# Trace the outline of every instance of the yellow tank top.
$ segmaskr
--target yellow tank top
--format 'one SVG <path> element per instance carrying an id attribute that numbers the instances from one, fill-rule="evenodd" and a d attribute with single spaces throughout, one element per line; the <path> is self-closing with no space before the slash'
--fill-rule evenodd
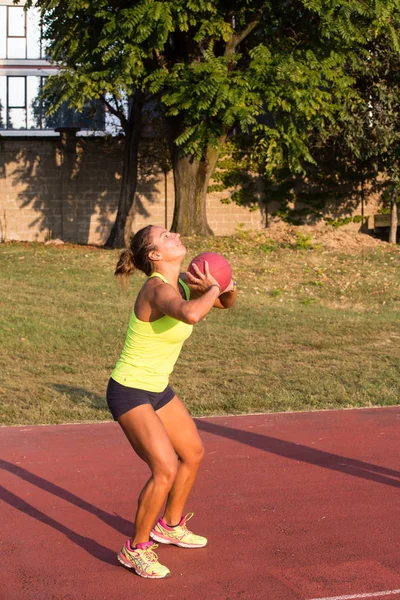
<path id="1" fill-rule="evenodd" d="M 170 374 L 177 360 L 184 342 L 192 334 L 193 326 L 166 315 L 153 322 L 145 322 L 138 319 L 133 309 L 130 320 L 123 350 L 121 355 L 111 375 L 113 379 L 122 385 L 154 392 L 161 392 L 167 387 Z M 183 286 L 187 301 L 190 297 L 190 291 L 188 286 L 179 278 L 179 283 Z M 155 272 L 150 277 L 158 277 L 168 284 L 165 277 L 159 273 Z"/>

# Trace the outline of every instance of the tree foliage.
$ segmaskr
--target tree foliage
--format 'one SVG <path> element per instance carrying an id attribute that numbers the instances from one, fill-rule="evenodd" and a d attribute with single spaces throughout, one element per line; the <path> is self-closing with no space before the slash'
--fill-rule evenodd
<path id="1" fill-rule="evenodd" d="M 310 149 L 318 158 L 318 165 L 304 168 L 309 190 L 323 181 L 325 185 L 325 191 L 333 195 L 338 194 L 339 186 L 346 184 L 362 207 L 363 214 L 366 190 L 380 194 L 383 206 L 395 208 L 393 198 L 399 197 L 400 187 L 400 108 L 398 100 L 400 96 L 400 53 L 392 39 L 382 35 L 378 35 L 366 43 L 352 62 L 347 65 L 347 71 L 354 81 L 351 96 L 345 99 L 340 115 L 324 130 L 315 133 Z M 395 240 L 395 231 L 392 231 L 391 240 Z"/>
<path id="2" fill-rule="evenodd" d="M 313 132 L 327 130 L 344 111 L 354 94 L 354 66 L 365 48 L 378 37 L 390 40 L 391 47 L 396 51 L 399 45 L 397 28 L 400 0 L 284 0 L 280 2 L 253 0 L 230 1 L 182 0 L 167 1 L 145 0 L 132 1 L 122 0 L 37 0 L 36 5 L 42 9 L 50 55 L 61 67 L 60 74 L 49 83 L 49 88 L 56 96 L 55 106 L 66 100 L 79 109 L 87 97 L 101 97 L 125 127 L 127 118 L 121 103 L 137 89 L 157 100 L 168 127 L 173 168 L 176 172 L 199 162 L 198 180 L 192 191 L 188 189 L 177 190 L 179 198 L 186 198 L 180 209 L 189 212 L 179 223 L 189 223 L 184 233 L 192 233 L 188 216 L 196 194 L 204 195 L 219 152 L 234 131 L 251 134 L 253 142 L 253 157 L 264 176 L 271 177 L 285 164 L 294 173 L 304 171 L 304 162 L 315 163 L 310 144 Z M 178 164 L 180 157 L 188 157 L 189 162 Z"/>
<path id="3" fill-rule="evenodd" d="M 225 159 L 220 162 L 214 177 L 219 183 L 211 189 L 220 190 L 235 184 L 235 190 L 230 199 L 236 202 L 249 202 L 251 207 L 257 199 L 253 182 L 251 187 L 243 172 L 243 164 L 247 163 L 253 171 L 263 178 L 264 205 L 269 203 L 280 204 L 281 208 L 275 214 L 294 224 L 321 219 L 328 205 L 337 210 L 338 218 L 325 220 L 335 225 L 353 220 L 339 216 L 364 203 L 367 191 L 380 193 L 384 205 L 393 204 L 393 196 L 399 196 L 400 118 L 398 98 L 400 94 L 400 56 L 397 37 L 399 18 L 398 6 L 393 5 L 380 13 L 390 20 L 389 28 L 376 27 L 363 37 L 355 36 L 357 43 L 351 42 L 351 53 L 345 46 L 338 54 L 346 59 L 343 65 L 343 75 L 347 85 L 333 109 L 333 113 L 319 114 L 320 120 L 314 119 L 311 126 L 296 120 L 297 131 L 291 131 L 287 138 L 281 135 L 284 128 L 275 128 L 273 119 L 270 131 L 263 125 L 257 127 L 254 134 L 239 142 L 239 148 L 231 150 L 231 158 L 236 158 L 228 164 Z M 302 93 L 296 90 L 296 98 Z M 337 27 L 342 32 L 343 24 Z M 282 111 L 277 112 L 282 119 Z M 264 129 L 259 139 L 259 131 Z"/>

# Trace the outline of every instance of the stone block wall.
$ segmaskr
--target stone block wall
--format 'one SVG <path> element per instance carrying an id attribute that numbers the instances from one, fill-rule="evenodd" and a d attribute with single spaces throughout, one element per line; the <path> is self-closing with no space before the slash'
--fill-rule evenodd
<path id="1" fill-rule="evenodd" d="M 121 175 L 123 140 L 94 137 L 77 137 L 61 132 L 60 137 L 0 137 L 0 241 L 44 241 L 51 238 L 82 244 L 103 244 L 106 240 L 117 210 Z M 162 172 L 156 169 L 152 175 L 140 175 L 136 199 L 136 212 L 133 229 L 137 230 L 150 223 L 170 227 L 172 221 L 174 202 L 174 191 L 172 174 L 168 174 L 165 196 L 165 178 Z M 213 193 L 207 197 L 207 210 L 209 224 L 216 235 L 234 234 L 239 224 L 248 229 L 262 229 L 264 222 L 262 211 L 254 211 L 231 204 L 222 204 L 220 200 L 225 194 Z"/>

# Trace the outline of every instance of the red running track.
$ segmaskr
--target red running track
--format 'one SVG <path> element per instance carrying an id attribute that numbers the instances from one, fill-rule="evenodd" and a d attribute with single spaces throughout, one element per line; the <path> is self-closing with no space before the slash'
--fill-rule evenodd
<path id="1" fill-rule="evenodd" d="M 307 413 L 292 413 L 210 418 L 196 420 L 206 447 L 206 455 L 188 510 L 196 512 L 189 526 L 210 539 L 208 547 L 196 551 L 166 546 L 158 547 L 159 558 L 173 573 L 167 580 L 143 580 L 117 563 L 115 555 L 130 532 L 137 496 L 148 474 L 146 466 L 134 455 L 116 423 L 0 428 L 2 478 L 1 501 L 1 600 L 120 600 L 132 597 L 155 600 L 310 600 L 316 598 L 400 598 L 400 471 L 400 407 L 387 408 Z"/>

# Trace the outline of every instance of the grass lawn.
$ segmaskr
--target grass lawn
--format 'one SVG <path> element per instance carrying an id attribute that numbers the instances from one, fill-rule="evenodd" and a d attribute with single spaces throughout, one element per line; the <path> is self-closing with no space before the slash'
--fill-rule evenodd
<path id="1" fill-rule="evenodd" d="M 234 236 L 204 240 L 193 238 L 184 240 L 188 248 L 187 262 L 199 252 L 208 249 L 224 253 L 230 261 L 240 289 L 236 306 L 228 311 L 214 310 L 194 328 L 194 333 L 185 345 L 170 382 L 193 415 L 321 409 L 392 405 L 399 403 L 400 379 L 400 248 L 387 245 L 350 252 L 328 251 L 301 240 L 290 247 L 283 247 L 260 234 L 242 232 Z M 119 252 L 89 247 L 30 244 L 0 244 L 0 395 L 2 424 L 60 423 L 111 419 L 105 401 L 105 390 L 109 375 L 121 351 L 135 295 L 145 278 L 140 275 L 134 277 L 126 294 L 113 281 L 113 271 Z"/>

